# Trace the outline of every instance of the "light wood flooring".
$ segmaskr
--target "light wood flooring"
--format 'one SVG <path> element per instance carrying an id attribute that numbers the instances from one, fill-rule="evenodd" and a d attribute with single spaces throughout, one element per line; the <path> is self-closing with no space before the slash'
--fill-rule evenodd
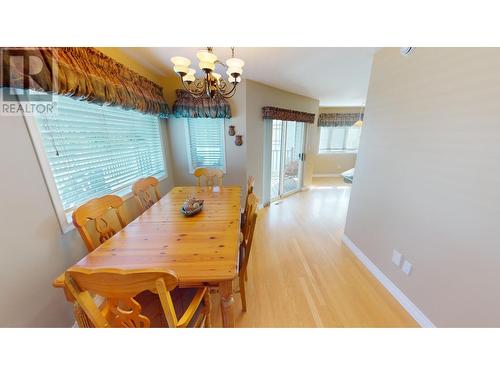
<path id="1" fill-rule="evenodd" d="M 247 293 L 248 312 L 242 314 L 239 294 L 235 294 L 235 313 L 236 327 L 417 327 L 416 323 L 401 306 L 341 242 L 350 194 L 350 185 L 339 178 L 323 178 L 314 180 L 313 189 L 295 194 L 259 211 L 257 224 L 248 272 Z M 221 320 L 218 294 L 212 294 L 212 323 L 214 327 L 221 327 Z"/>

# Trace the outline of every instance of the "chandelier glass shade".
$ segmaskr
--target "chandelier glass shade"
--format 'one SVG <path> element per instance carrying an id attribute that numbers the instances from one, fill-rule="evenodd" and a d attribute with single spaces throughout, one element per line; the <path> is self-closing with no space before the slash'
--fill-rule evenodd
<path id="1" fill-rule="evenodd" d="M 234 57 L 234 48 L 231 48 L 232 54 L 230 59 L 226 60 L 225 64 L 218 60 L 211 47 L 206 48 L 208 49 L 198 51 L 196 55 L 199 61 L 198 66 L 202 72 L 202 77 L 196 77 L 197 70 L 190 67 L 192 61 L 184 57 L 178 56 L 170 58 L 173 65 L 173 69 L 180 77 L 183 87 L 194 97 L 199 98 L 203 96 L 213 98 L 219 96 L 225 98 L 230 98 L 235 94 L 237 84 L 241 82 L 241 76 L 243 72 L 244 61 Z M 224 66 L 226 68 L 227 82 L 215 70 L 217 64 Z"/>

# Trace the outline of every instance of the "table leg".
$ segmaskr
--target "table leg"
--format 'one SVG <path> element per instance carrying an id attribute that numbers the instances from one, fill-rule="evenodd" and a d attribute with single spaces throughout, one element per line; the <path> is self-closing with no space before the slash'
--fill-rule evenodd
<path id="1" fill-rule="evenodd" d="M 234 300 L 232 286 L 232 280 L 226 280 L 228 281 L 223 281 L 219 283 L 219 290 L 221 302 L 221 307 L 223 327 L 234 327 L 234 310 L 233 312 Z"/>

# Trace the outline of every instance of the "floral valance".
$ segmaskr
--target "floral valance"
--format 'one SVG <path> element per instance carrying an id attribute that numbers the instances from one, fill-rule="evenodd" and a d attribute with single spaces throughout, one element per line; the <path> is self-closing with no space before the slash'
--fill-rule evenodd
<path id="1" fill-rule="evenodd" d="M 168 117 L 169 109 L 160 86 L 140 75 L 94 48 L 65 47 L 63 48 L 2 48 L 2 75 L 1 86 L 48 92 L 68 96 L 102 105 L 108 105 L 117 106 L 163 117 Z"/>
<path id="2" fill-rule="evenodd" d="M 274 107 L 263 107 L 263 119 L 272 119 L 286 121 L 294 121 L 308 123 L 314 123 L 315 118 L 315 114 L 286 109 Z"/>
<path id="3" fill-rule="evenodd" d="M 204 96 L 200 98 L 195 98 L 188 92 L 179 88 L 176 92 L 176 100 L 173 106 L 173 116 L 177 117 L 194 118 L 231 118 L 231 109 L 227 100 L 222 97 L 210 98 Z"/>
<path id="4" fill-rule="evenodd" d="M 360 119 L 360 113 L 320 113 L 318 120 L 318 126 L 325 127 L 346 127 L 351 126 Z M 361 114 L 361 121 L 363 118 L 363 114 Z"/>

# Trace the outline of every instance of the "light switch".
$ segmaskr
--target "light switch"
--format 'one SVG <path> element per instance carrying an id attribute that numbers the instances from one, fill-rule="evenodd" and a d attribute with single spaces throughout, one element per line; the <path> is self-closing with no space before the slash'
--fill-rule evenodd
<path id="1" fill-rule="evenodd" d="M 403 272 L 407 275 L 409 275 L 411 272 L 412 268 L 412 264 L 406 260 L 405 260 L 402 267 Z"/>
<path id="2" fill-rule="evenodd" d="M 393 250 L 392 258 L 392 262 L 398 267 L 400 267 L 402 259 L 402 254 L 396 250 Z"/>

